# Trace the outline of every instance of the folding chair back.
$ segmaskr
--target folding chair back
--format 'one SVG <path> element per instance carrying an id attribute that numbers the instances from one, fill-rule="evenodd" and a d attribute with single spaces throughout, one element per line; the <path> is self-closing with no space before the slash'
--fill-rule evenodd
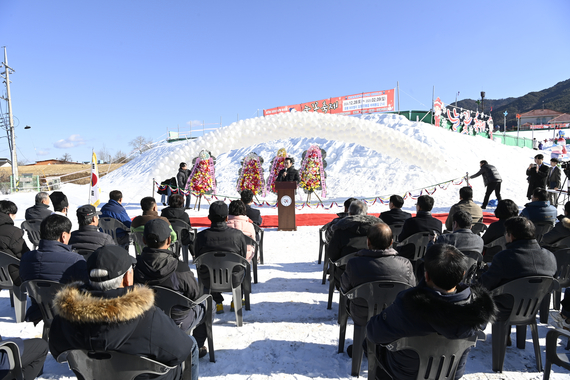
<path id="1" fill-rule="evenodd" d="M 570 248 L 570 236 L 569 236 L 553 243 L 550 247 L 551 248 L 558 250 Z"/>
<path id="2" fill-rule="evenodd" d="M 202 287 L 204 287 L 204 282 L 200 274 L 202 265 L 207 268 L 209 275 L 209 282 L 208 293 L 215 292 L 232 292 L 237 325 L 241 327 L 243 323 L 242 310 L 242 284 L 233 284 L 232 275 L 233 269 L 237 267 L 242 267 L 246 275 L 244 280 L 243 289 L 246 302 L 246 310 L 249 310 L 249 293 L 251 289 L 251 283 L 246 283 L 251 281 L 247 260 L 238 254 L 231 252 L 207 252 L 195 258 L 193 263 L 197 266 L 199 280 Z"/>
<path id="3" fill-rule="evenodd" d="M 355 252 L 342 257 L 334 263 L 328 258 L 330 271 L 329 282 L 329 292 L 328 296 L 327 309 L 332 309 L 332 300 L 335 288 L 340 288 L 340 284 L 336 280 L 337 277 L 336 272 L 341 270 L 341 268 L 346 267 L 348 261 L 354 257 L 356 252 Z M 339 303 L 339 311 L 341 306 L 342 302 Z M 339 299 L 342 301 L 342 297 Z"/>
<path id="4" fill-rule="evenodd" d="M 22 371 L 22 367 L 20 354 L 19 349 L 16 343 L 11 341 L 0 341 L 0 350 L 5 351 L 8 359 L 10 368 L 3 378 L 3 380 L 24 380 Z"/>
<path id="5" fill-rule="evenodd" d="M 359 298 L 366 300 L 368 311 L 367 321 L 379 313 L 392 304 L 398 294 L 404 290 L 410 288 L 409 284 L 395 281 L 375 281 L 362 284 L 351 290 L 345 294 L 341 294 L 341 299 L 344 298 L 352 300 Z M 363 352 L 362 346 L 366 333 L 366 325 L 362 326 L 354 324 L 352 363 L 351 376 L 359 376 Z M 342 302 L 343 307 L 339 308 L 339 317 L 340 331 L 338 352 L 343 353 L 345 339 L 348 316 L 348 311 L 345 302 Z M 369 347 L 370 356 L 375 354 L 375 347 Z"/>
<path id="6" fill-rule="evenodd" d="M 454 379 L 460 359 L 464 352 L 469 348 L 475 346 L 478 336 L 476 335 L 463 339 L 448 339 L 436 333 L 433 333 L 425 336 L 407 337 L 399 339 L 387 345 L 386 348 L 390 351 L 412 350 L 418 354 L 420 363 L 417 378 L 417 380 L 439 380 Z"/>
<path id="7" fill-rule="evenodd" d="M 27 232 L 28 238 L 32 244 L 34 251 L 39 244 L 40 239 L 40 226 L 43 219 L 32 219 L 24 221 L 21 225 L 21 229 Z"/>
<path id="8" fill-rule="evenodd" d="M 484 246 L 486 250 L 485 252 L 484 261 L 488 263 L 489 262 L 491 262 L 495 254 L 501 251 L 506 249 L 506 241 L 505 236 L 501 236 L 495 240 L 485 245 Z"/>
<path id="9" fill-rule="evenodd" d="M 114 351 L 98 352 L 89 352 L 86 350 L 76 349 L 63 352 L 56 360 L 61 363 L 67 361 L 70 369 L 77 375 L 86 380 L 112 379 L 117 380 L 131 380 L 140 375 L 165 375 L 177 366 L 168 366 L 152 359 L 141 356 L 122 353 Z"/>
<path id="10" fill-rule="evenodd" d="M 53 306 L 53 301 L 57 292 L 62 289 L 65 285 L 58 282 L 45 280 L 31 280 L 23 283 L 22 286 L 26 288 L 30 297 L 34 299 L 38 305 L 40 309 L 44 323 L 42 339 L 48 341 L 50 327 L 55 315 L 55 312 Z"/>
<path id="11" fill-rule="evenodd" d="M 125 226 L 122 222 L 116 219 L 109 217 L 99 217 L 99 229 L 103 232 L 111 236 L 117 245 L 119 244 L 117 237 L 117 229 L 121 229 L 128 233 L 129 228 Z"/>
<path id="12" fill-rule="evenodd" d="M 194 301 L 171 289 L 159 286 L 150 286 L 156 292 L 155 305 L 167 315 L 172 317 L 172 308 L 175 306 L 185 307 L 191 309 L 198 307 L 203 303 L 207 309 L 204 317 L 204 322 L 206 326 L 209 348 L 210 361 L 215 362 L 212 328 L 212 296 L 208 294 L 201 296 L 198 300 Z"/>
<path id="13" fill-rule="evenodd" d="M 534 223 L 535 227 L 535 235 L 536 241 L 540 243 L 542 239 L 543 236 L 553 228 L 553 223 L 548 221 L 541 221 L 543 222 L 538 222 Z"/>
<path id="14" fill-rule="evenodd" d="M 15 319 L 17 323 L 23 322 L 25 316 L 27 299 L 24 287 L 14 285 L 10 273 L 9 266 L 14 266 L 19 268 L 20 264 L 20 259 L 4 252 L 0 251 L 0 289 L 6 289 L 10 291 L 11 302 L 15 310 Z"/>
<path id="15" fill-rule="evenodd" d="M 511 281 L 492 290 L 491 294 L 495 297 L 501 295 L 509 295 L 513 300 L 513 307 L 510 315 L 507 320 L 493 323 L 492 330 L 493 341 L 492 342 L 492 359 L 493 363 L 492 367 L 493 371 L 502 372 L 506 347 L 506 342 L 507 336 L 510 332 L 510 325 L 517 325 L 517 348 L 524 348 L 526 337 L 526 326 L 530 324 L 535 353 L 537 369 L 542 372 L 542 366 L 541 353 L 538 338 L 538 332 L 536 319 L 536 315 L 543 299 L 552 289 L 558 288 L 558 283 L 553 277 L 543 276 L 528 276 Z"/>
<path id="16" fill-rule="evenodd" d="M 133 241 L 133 245 L 134 245 L 136 255 L 140 255 L 145 246 L 146 246 L 143 241 L 143 232 L 141 231 L 135 231 L 131 228 L 131 236 Z"/>
<path id="17" fill-rule="evenodd" d="M 561 289 L 564 288 L 570 287 L 570 249 L 566 248 L 554 252 L 555 257 L 557 262 L 557 267 L 556 278 L 559 283 L 559 289 L 553 290 L 554 298 L 554 306 L 556 309 L 560 309 L 561 295 Z"/>
<path id="18" fill-rule="evenodd" d="M 564 368 L 567 370 L 570 370 L 570 356 L 565 353 L 557 353 L 557 342 L 559 337 L 564 336 L 568 339 L 570 339 L 570 332 L 565 330 L 559 329 L 547 331 L 546 338 L 546 359 L 543 377 L 543 380 L 548 380 L 550 377 L 551 368 L 552 364 L 554 364 Z"/>
<path id="19" fill-rule="evenodd" d="M 474 234 L 481 236 L 483 235 L 483 234 L 487 229 L 487 225 L 481 222 L 477 222 L 473 224 L 472 225 L 471 229 Z"/>
<path id="20" fill-rule="evenodd" d="M 259 226 L 255 224 L 253 224 L 254 228 L 256 232 L 256 241 L 258 236 L 259 237 L 258 241 L 259 247 L 259 262 L 260 264 L 264 264 L 264 255 L 263 248 L 264 234 L 264 230 Z"/>
<path id="21" fill-rule="evenodd" d="M 400 246 L 404 246 L 408 244 L 414 244 L 414 257 L 409 261 L 415 262 L 420 259 L 424 257 L 427 250 L 427 247 L 432 235 L 430 232 L 420 232 L 410 236 L 403 241 L 398 244 Z"/>
<path id="22" fill-rule="evenodd" d="M 398 238 L 403 228 L 403 224 L 405 223 L 394 223 L 396 224 L 389 225 L 389 226 L 392 231 L 393 238 L 394 242 L 398 242 L 399 240 Z"/>
<path id="23" fill-rule="evenodd" d="M 178 219 L 169 219 L 170 222 L 173 229 L 177 235 L 177 241 L 175 242 L 174 251 L 177 257 L 180 257 L 180 253 L 182 250 L 182 261 L 188 264 L 189 258 L 189 249 L 193 257 L 195 253 L 196 229 L 193 229 L 190 225 L 183 221 Z M 182 241 L 183 237 L 188 237 L 192 240 L 190 244 L 183 244 Z"/>

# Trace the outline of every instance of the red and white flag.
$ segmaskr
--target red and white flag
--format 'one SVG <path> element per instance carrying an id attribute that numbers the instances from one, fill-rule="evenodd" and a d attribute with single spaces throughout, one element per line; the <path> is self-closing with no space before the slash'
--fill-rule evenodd
<path id="1" fill-rule="evenodd" d="M 97 162 L 97 157 L 95 151 L 92 154 L 92 162 L 91 167 L 92 165 L 91 176 L 90 196 L 89 203 L 96 207 L 100 204 L 100 198 L 101 190 L 99 186 L 99 176 Z"/>

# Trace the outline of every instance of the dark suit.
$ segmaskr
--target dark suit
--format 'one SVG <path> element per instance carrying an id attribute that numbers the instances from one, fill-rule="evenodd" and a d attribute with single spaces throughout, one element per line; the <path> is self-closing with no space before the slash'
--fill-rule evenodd
<path id="1" fill-rule="evenodd" d="M 411 218 L 411 214 L 407 212 L 402 211 L 400 208 L 395 208 L 388 211 L 384 212 L 380 214 L 380 219 L 389 225 L 393 225 L 398 223 L 402 223 L 406 220 L 410 218 Z"/>
<path id="2" fill-rule="evenodd" d="M 411 236 L 419 232 L 430 232 L 439 235 L 442 233 L 442 222 L 431 216 L 431 212 L 425 211 L 418 211 L 416 216 L 408 219 L 405 221 L 401 232 L 399 236 L 399 241 L 402 241 Z M 407 244 L 408 245 L 396 247 L 400 255 L 409 259 L 412 258 L 413 252 L 413 245 Z"/>
<path id="3" fill-rule="evenodd" d="M 547 183 L 548 189 L 557 189 L 561 187 L 561 169 L 556 166 L 550 168 L 547 178 Z M 550 202 L 553 206 L 557 206 L 557 202 L 558 194 L 549 192 L 549 198 Z"/>
<path id="4" fill-rule="evenodd" d="M 527 192 L 527 198 L 530 199 L 535 188 L 545 188 L 546 190 L 547 184 L 547 178 L 549 170 L 549 167 L 543 164 L 542 164 L 537 171 L 534 167 L 526 170 L 527 179 L 529 184 Z"/>
<path id="5" fill-rule="evenodd" d="M 296 171 L 292 165 L 289 169 L 282 169 L 279 173 L 277 178 L 276 181 L 295 181 L 298 183 L 300 180 L 299 174 L 297 169 Z"/>
<path id="6" fill-rule="evenodd" d="M 262 218 L 260 214 L 260 211 L 256 209 L 253 209 L 250 205 L 246 205 L 246 213 L 247 217 L 251 219 L 253 223 L 259 226 L 262 224 Z"/>

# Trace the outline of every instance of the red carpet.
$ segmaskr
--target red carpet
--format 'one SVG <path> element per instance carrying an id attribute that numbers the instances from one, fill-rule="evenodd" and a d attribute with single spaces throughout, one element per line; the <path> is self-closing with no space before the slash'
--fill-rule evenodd
<path id="1" fill-rule="evenodd" d="M 322 226 L 338 216 L 335 214 L 318 214 L 296 214 L 296 226 Z M 270 228 L 278 227 L 278 215 L 264 215 L 263 218 L 263 223 L 261 227 Z M 207 217 L 191 217 L 191 223 L 193 227 L 210 227 L 210 222 Z M 484 224 L 488 225 L 499 220 L 491 213 L 484 213 Z M 433 214 L 434 217 L 440 220 L 444 223 L 447 218 L 448 213 L 440 213 L 438 214 Z M 376 213 L 372 215 L 378 216 Z"/>

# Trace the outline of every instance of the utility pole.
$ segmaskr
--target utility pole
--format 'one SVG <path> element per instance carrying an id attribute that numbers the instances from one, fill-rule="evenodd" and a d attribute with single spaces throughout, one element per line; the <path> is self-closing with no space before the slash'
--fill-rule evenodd
<path id="1" fill-rule="evenodd" d="M 1 97 L 0 98 L 7 101 L 8 107 L 8 118 L 9 116 L 8 134 L 9 146 L 11 151 L 12 171 L 13 182 L 12 185 L 14 189 L 16 188 L 18 176 L 18 168 L 15 137 L 11 102 L 10 85 L 9 74 L 15 72 L 12 68 L 8 66 L 6 47 L 4 47 L 4 61 L 2 65 L 6 71 L 0 74 L 5 81 L 7 92 L 7 98 Z"/>

